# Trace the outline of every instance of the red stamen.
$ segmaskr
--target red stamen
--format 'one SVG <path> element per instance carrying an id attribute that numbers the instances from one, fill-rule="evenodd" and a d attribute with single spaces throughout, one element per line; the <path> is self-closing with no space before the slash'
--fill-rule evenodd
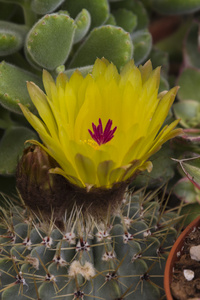
<path id="1" fill-rule="evenodd" d="M 117 128 L 117 126 L 112 129 L 111 131 L 112 124 L 112 120 L 109 119 L 106 125 L 104 131 L 103 129 L 102 122 L 100 118 L 99 119 L 99 123 L 96 127 L 94 123 L 92 123 L 93 133 L 92 131 L 88 129 L 89 132 L 91 136 L 99 145 L 104 144 L 110 141 L 114 136 L 114 134 Z"/>

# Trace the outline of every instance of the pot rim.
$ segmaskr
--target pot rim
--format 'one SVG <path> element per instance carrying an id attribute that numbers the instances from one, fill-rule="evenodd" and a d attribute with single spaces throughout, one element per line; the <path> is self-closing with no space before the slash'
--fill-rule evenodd
<path id="1" fill-rule="evenodd" d="M 200 216 L 199 216 L 193 220 L 185 229 L 180 235 L 174 244 L 171 250 L 170 251 L 169 256 L 168 256 L 165 268 L 164 277 L 164 287 L 167 299 L 168 300 L 174 300 L 171 294 L 171 288 L 170 288 L 173 270 L 174 263 L 177 261 L 177 252 L 181 251 L 181 249 L 184 243 L 184 238 L 192 231 L 195 226 L 200 226 Z"/>

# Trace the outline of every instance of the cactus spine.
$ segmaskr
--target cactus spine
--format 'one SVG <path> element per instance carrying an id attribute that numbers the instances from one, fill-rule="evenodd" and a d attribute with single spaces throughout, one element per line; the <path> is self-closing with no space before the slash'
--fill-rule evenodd
<path id="1" fill-rule="evenodd" d="M 177 214 L 169 211 L 164 213 L 160 211 L 160 205 L 154 194 L 133 193 L 129 192 L 124 197 L 122 206 L 115 216 L 110 216 L 109 212 L 104 223 L 97 224 L 92 218 L 86 220 L 80 210 L 74 210 L 62 230 L 55 226 L 53 220 L 42 220 L 42 216 L 37 217 L 24 207 L 10 206 L 10 212 L 2 210 L 0 243 L 1 247 L 0 267 L 2 288 L 1 289 L 1 300 L 7 300 L 12 299 L 14 294 L 16 300 L 35 299 L 47 300 L 52 299 L 110 299 L 114 300 L 131 299 L 142 299 L 155 300 L 160 299 L 162 292 L 162 275 L 166 257 L 176 235 L 174 225 L 178 218 Z"/>

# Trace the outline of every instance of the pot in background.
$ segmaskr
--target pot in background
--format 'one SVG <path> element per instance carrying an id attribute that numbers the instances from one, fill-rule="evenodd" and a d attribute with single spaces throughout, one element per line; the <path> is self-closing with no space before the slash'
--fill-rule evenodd
<path id="1" fill-rule="evenodd" d="M 174 300 L 174 299 L 171 293 L 171 289 L 170 287 L 172 280 L 173 268 L 175 263 L 180 255 L 176 256 L 179 251 L 181 255 L 181 250 L 184 244 L 185 237 L 191 233 L 194 227 L 199 227 L 200 225 L 200 216 L 198 216 L 195 220 L 190 223 L 180 235 L 176 241 L 170 252 L 166 263 L 164 277 L 164 286 L 167 300 Z"/>

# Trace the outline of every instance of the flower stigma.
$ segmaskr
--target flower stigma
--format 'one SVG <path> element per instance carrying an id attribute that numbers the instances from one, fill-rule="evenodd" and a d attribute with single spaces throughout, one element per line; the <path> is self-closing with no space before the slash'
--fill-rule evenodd
<path id="1" fill-rule="evenodd" d="M 112 129 L 111 130 L 112 125 L 112 121 L 113 120 L 109 119 L 106 125 L 104 131 L 103 128 L 101 118 L 99 118 L 99 123 L 97 127 L 94 123 L 92 123 L 93 133 L 89 128 L 88 131 L 93 140 L 99 145 L 105 144 L 106 143 L 110 141 L 114 136 L 114 134 L 117 128 L 117 126 L 116 126 Z"/>

